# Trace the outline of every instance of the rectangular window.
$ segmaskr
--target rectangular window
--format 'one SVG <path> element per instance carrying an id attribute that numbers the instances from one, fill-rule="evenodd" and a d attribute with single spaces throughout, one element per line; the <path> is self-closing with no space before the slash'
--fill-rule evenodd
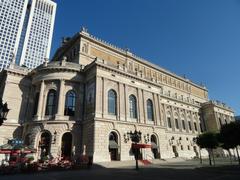
<path id="1" fill-rule="evenodd" d="M 168 128 L 172 128 L 171 122 L 171 118 L 169 117 L 167 118 L 168 124 Z"/>
<path id="2" fill-rule="evenodd" d="M 185 122 L 186 121 L 182 120 L 182 126 L 183 130 L 186 130 Z"/>
<path id="3" fill-rule="evenodd" d="M 192 131 L 192 128 L 190 120 L 189 122 L 188 120 L 189 130 Z"/>
<path id="4" fill-rule="evenodd" d="M 195 131 L 197 131 L 197 125 L 195 121 L 194 124 Z"/>
<path id="5" fill-rule="evenodd" d="M 178 119 L 175 119 L 175 123 L 176 129 L 179 129 Z"/>

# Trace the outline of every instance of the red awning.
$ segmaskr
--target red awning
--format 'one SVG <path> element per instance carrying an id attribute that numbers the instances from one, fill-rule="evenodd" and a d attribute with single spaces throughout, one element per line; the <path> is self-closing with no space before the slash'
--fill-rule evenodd
<path id="1" fill-rule="evenodd" d="M 37 151 L 33 150 L 16 150 L 4 149 L 0 149 L 0 154 L 21 154 L 19 153 L 28 154 L 34 153 Z"/>
<path id="2" fill-rule="evenodd" d="M 132 144 L 132 148 L 140 149 L 141 148 L 151 148 L 151 144 Z"/>

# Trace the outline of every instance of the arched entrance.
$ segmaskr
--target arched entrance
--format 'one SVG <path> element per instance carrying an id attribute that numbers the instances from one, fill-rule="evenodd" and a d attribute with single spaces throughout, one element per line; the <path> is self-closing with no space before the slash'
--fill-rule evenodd
<path id="1" fill-rule="evenodd" d="M 159 158 L 159 154 L 158 149 L 159 149 L 157 141 L 157 137 L 155 135 L 151 135 L 151 148 L 153 155 L 155 159 Z"/>
<path id="2" fill-rule="evenodd" d="M 115 132 L 111 132 L 109 135 L 109 150 L 111 161 L 115 161 L 120 160 L 119 153 L 118 137 L 116 133 Z"/>
<path id="3" fill-rule="evenodd" d="M 62 152 L 61 156 L 65 159 L 69 159 L 71 158 L 72 150 L 72 134 L 69 132 L 65 133 L 64 133 L 62 137 L 62 143 L 61 152 Z"/>
<path id="4" fill-rule="evenodd" d="M 41 159 L 45 159 L 50 153 L 51 139 L 51 134 L 48 132 L 43 132 L 41 135 L 41 137 L 39 143 L 40 153 L 40 157 Z"/>

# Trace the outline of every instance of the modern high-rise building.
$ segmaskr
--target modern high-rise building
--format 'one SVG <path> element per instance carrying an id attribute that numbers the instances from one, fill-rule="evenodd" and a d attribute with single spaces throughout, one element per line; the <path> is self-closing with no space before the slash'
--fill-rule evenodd
<path id="1" fill-rule="evenodd" d="M 0 70 L 8 66 L 10 62 L 15 61 L 18 65 L 22 66 L 23 65 L 29 68 L 34 68 L 43 63 L 45 58 L 49 58 L 53 31 L 56 11 L 56 3 L 51 0 L 1 0 L 0 3 Z"/>

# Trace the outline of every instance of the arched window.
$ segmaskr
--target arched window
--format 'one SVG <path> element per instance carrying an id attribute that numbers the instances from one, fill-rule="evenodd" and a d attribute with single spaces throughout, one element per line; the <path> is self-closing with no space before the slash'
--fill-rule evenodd
<path id="1" fill-rule="evenodd" d="M 65 106 L 64 115 L 69 116 L 74 116 L 75 112 L 76 96 L 75 92 L 72 90 L 71 90 L 67 92 L 65 102 Z"/>
<path id="2" fill-rule="evenodd" d="M 47 98 L 46 109 L 46 110 L 45 114 L 48 115 L 52 115 L 56 114 L 56 91 L 52 89 L 48 92 Z"/>
<path id="3" fill-rule="evenodd" d="M 117 103 L 116 105 L 117 101 L 117 95 L 115 91 L 111 89 L 111 90 L 108 91 L 108 113 L 112 115 L 116 115 L 117 113 L 117 109 L 116 109 L 117 107 Z"/>
<path id="4" fill-rule="evenodd" d="M 154 120 L 153 113 L 153 104 L 151 100 L 149 98 L 147 101 L 147 116 L 148 120 L 153 121 Z"/>
<path id="5" fill-rule="evenodd" d="M 130 95 L 129 98 L 129 106 L 130 118 L 137 118 L 137 104 L 136 97 L 134 95 Z"/>

